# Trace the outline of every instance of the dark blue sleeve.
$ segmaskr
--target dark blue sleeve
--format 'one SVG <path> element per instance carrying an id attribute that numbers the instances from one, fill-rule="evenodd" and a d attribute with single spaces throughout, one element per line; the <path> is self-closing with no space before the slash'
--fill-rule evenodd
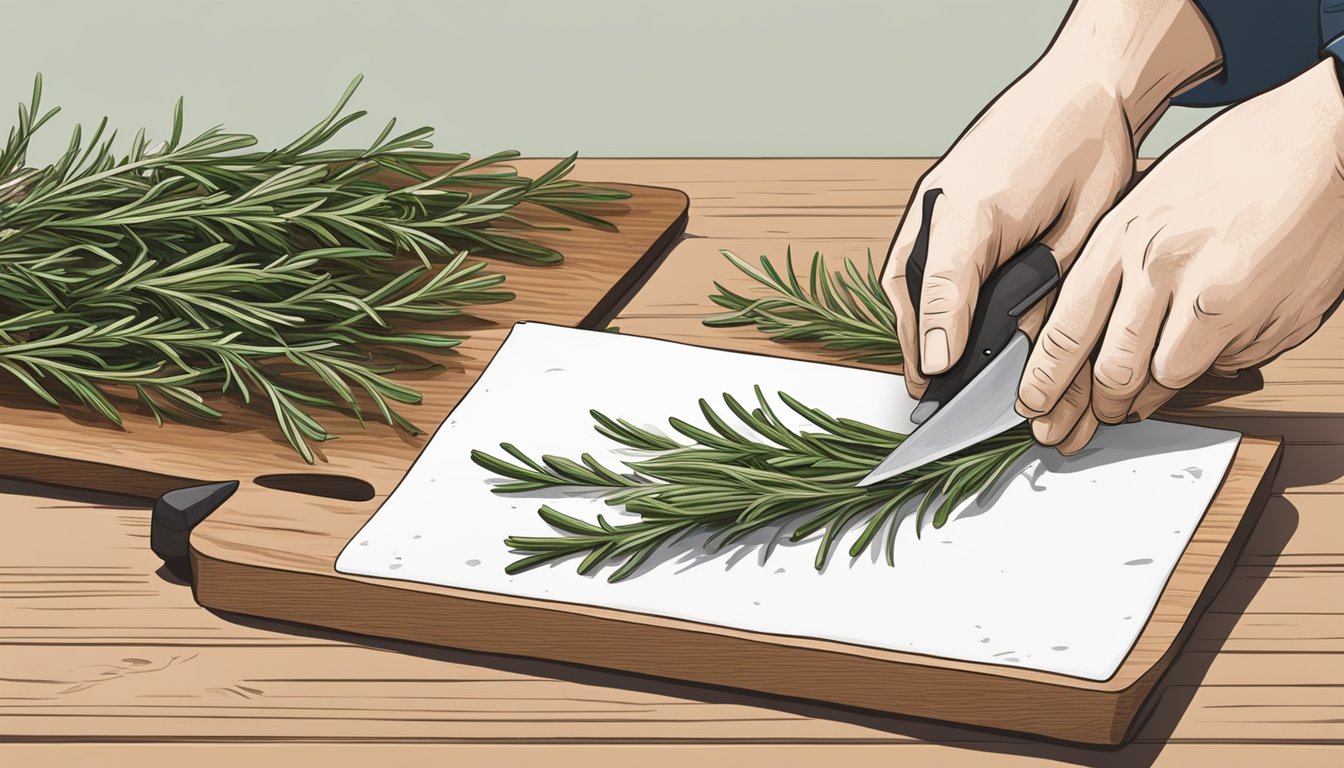
<path id="1" fill-rule="evenodd" d="M 1195 0 L 1216 36 L 1222 50 L 1224 64 L 1221 73 L 1172 100 L 1175 105 L 1201 107 L 1234 103 L 1270 90 L 1320 62 L 1323 45 L 1344 34 L 1344 0 Z"/>
<path id="2" fill-rule="evenodd" d="M 1344 0 L 1323 0 L 1321 4 L 1320 23 L 1320 31 L 1323 51 L 1340 61 L 1344 61 Z"/>

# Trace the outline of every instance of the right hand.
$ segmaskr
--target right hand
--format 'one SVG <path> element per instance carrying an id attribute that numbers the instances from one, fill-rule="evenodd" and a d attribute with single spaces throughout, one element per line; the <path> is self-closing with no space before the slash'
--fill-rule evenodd
<path id="1" fill-rule="evenodd" d="M 895 236 L 883 273 L 883 287 L 895 310 L 907 386 L 913 398 L 922 395 L 929 376 L 946 372 L 963 353 L 982 281 L 1003 261 L 1031 243 L 1040 241 L 1054 251 L 1062 272 L 1072 263 L 1093 226 L 1124 192 L 1135 173 L 1136 142 L 1119 99 L 1095 83 L 1072 87 L 1066 80 L 1077 79 L 1039 67 L 1028 72 L 982 112 L 944 157 L 919 180 Z M 906 264 L 921 225 L 926 191 L 941 189 L 931 217 L 927 259 L 919 308 L 912 305 L 905 278 Z M 1022 319 L 1021 326 L 1034 337 L 1049 303 L 1044 301 Z"/>

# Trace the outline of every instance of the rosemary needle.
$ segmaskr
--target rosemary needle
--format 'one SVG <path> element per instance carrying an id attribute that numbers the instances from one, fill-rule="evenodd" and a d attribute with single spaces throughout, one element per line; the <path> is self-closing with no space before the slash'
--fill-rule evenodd
<path id="1" fill-rule="evenodd" d="M 419 403 L 419 393 L 387 377 L 407 365 L 403 353 L 443 351 L 461 342 L 425 324 L 462 313 L 462 307 L 513 299 L 482 261 L 469 260 L 468 252 L 536 264 L 557 264 L 562 255 L 529 239 L 531 209 L 547 209 L 584 225 L 609 228 L 588 206 L 629 195 L 567 180 L 574 156 L 530 180 L 501 165 L 518 154 L 506 151 L 478 159 L 433 150 L 428 127 L 397 133 L 393 119 L 367 148 L 339 149 L 328 146 L 343 129 L 366 114 L 345 110 L 361 78 L 355 78 L 329 115 L 286 146 L 257 151 L 255 136 L 213 128 L 185 137 L 182 101 L 177 103 L 168 140 L 154 144 L 140 130 L 119 157 L 105 119 L 87 138 L 77 125 L 65 153 L 43 169 L 26 167 L 30 139 L 58 110 L 41 111 L 41 76 L 0 152 L 0 369 L 53 406 L 73 399 L 120 424 L 120 401 L 130 398 L 161 421 L 164 417 L 219 418 L 200 393 L 213 388 L 268 404 L 284 437 L 307 462 L 315 460 L 311 444 L 333 437 L 313 416 L 314 409 L 340 409 L 361 418 L 370 407 L 385 422 L 415 432 L 394 405 Z"/>

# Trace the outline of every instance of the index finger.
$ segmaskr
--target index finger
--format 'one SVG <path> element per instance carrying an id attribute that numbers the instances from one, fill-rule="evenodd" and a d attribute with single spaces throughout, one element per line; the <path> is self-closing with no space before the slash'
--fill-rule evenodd
<path id="1" fill-rule="evenodd" d="M 1110 241 L 1097 246 L 1090 242 L 1064 281 L 1057 301 L 1032 350 L 1019 387 L 1017 412 L 1026 418 L 1038 418 L 1052 410 L 1088 359 L 1101 336 L 1118 292 L 1120 271 L 1110 254 L 1114 247 Z"/>

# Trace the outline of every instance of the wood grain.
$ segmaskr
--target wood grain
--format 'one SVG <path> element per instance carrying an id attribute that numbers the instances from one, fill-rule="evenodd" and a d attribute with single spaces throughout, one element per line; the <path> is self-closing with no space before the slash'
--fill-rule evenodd
<path id="1" fill-rule="evenodd" d="M 1100 683 L 1026 669 L 963 662 L 806 638 L 770 635 L 622 611 L 339 574 L 331 568 L 339 551 L 377 507 L 377 499 L 363 504 L 282 499 L 266 488 L 245 487 L 196 529 L 191 536 L 196 598 L 206 607 L 370 635 L 483 652 L 551 660 L 721 686 L 1083 742 L 1113 744 L 1122 741 L 1145 698 L 1177 652 L 1180 639 L 1192 627 L 1191 614 L 1211 601 L 1267 497 L 1278 457 L 1279 442 L 1244 437 L 1227 476 L 1176 567 L 1138 641 L 1112 679 Z"/>
<path id="2" fill-rule="evenodd" d="M 1344 430 L 1344 385 L 1336 373 L 1344 356 L 1344 315 L 1337 315 L 1318 335 L 1263 370 L 1265 388 L 1235 391 L 1204 409 L 1227 409 L 1225 427 L 1285 437 L 1284 462 L 1271 498 L 1236 567 L 1157 688 L 1158 703 L 1127 747 L 1116 750 L 1077 748 L 895 717 L 884 717 L 556 665 L 368 639 L 201 610 L 186 586 L 156 573 L 159 564 L 147 548 L 148 512 L 137 500 L 94 497 L 11 483 L 0 492 L 0 590 L 0 678 L 75 676 L 86 664 L 125 665 L 124 658 L 149 659 L 155 669 L 72 694 L 0 680 L 0 742 L 0 763 L 18 765 L 224 765 L 242 760 L 333 765 L 401 764 L 764 765 L 1079 765 L 1084 766 L 1335 765 L 1344 760 L 1344 682 L 1337 679 L 1344 655 Z M 719 280 L 740 291 L 751 286 L 717 255 L 722 246 L 748 256 L 822 250 L 862 257 L 870 246 L 879 260 L 912 183 L 928 160 L 586 160 L 580 175 L 683 188 L 694 200 L 688 235 L 614 323 L 635 332 L 741 349 L 756 343 L 775 354 L 834 359 L 806 346 L 762 342 L 752 331 L 705 330 L 699 320 L 716 311 L 705 299 L 707 281 Z M 843 195 L 855 228 L 821 230 L 825 217 L 778 215 L 775 202 L 826 213 Z M 682 714 L 660 734 L 640 723 L 660 711 Z M 213 690 L 239 685 L 263 691 L 248 700 Z M 282 688 L 257 682 L 267 676 L 301 679 Z M 567 722 L 605 716 L 603 725 L 584 730 Z M 39 723 L 26 713 L 33 702 L 50 704 Z M 227 695 L 236 701 L 228 714 L 211 709 Z M 622 712 L 580 714 L 603 703 Z M 195 658 L 158 669 L 171 656 Z M 10 653 L 23 653 L 23 667 L 9 663 Z M 278 718 L 273 703 L 293 713 Z M 171 709 L 144 706 L 169 701 Z"/>
<path id="3" fill-rule="evenodd" d="M 730 745 L 710 748 L 701 744 L 659 742 L 654 745 L 604 744 L 453 744 L 448 752 L 444 743 L 410 743 L 386 740 L 376 744 L 275 743 L 255 744 L 211 743 L 205 746 L 170 742 L 161 744 L 33 745 L 0 748 L 0 756 L 22 766 L 86 765 L 92 762 L 114 766 L 177 766 L 187 763 L 196 768 L 234 768 L 241 761 L 255 760 L 260 753 L 277 764 L 308 764 L 328 766 L 356 766 L 385 761 L 403 768 L 442 768 L 446 754 L 466 765 L 540 765 L 627 768 L 634 763 L 645 768 L 683 768 L 687 765 L 739 767 L 743 765 L 798 766 L 832 763 L 853 768 L 890 768 L 894 760 L 921 766 L 1018 767 L 1043 764 L 1039 758 L 1000 752 L 977 745 L 954 751 L 940 745 L 912 742 L 898 746 L 871 743 Z M 1340 751 L 1327 745 L 1173 745 L 1161 750 L 1159 763 L 1166 766 L 1257 768 L 1273 764 L 1306 768 L 1337 767 Z M 1088 765 L 1102 767 L 1135 765 L 1109 754 L 1098 754 Z"/>

